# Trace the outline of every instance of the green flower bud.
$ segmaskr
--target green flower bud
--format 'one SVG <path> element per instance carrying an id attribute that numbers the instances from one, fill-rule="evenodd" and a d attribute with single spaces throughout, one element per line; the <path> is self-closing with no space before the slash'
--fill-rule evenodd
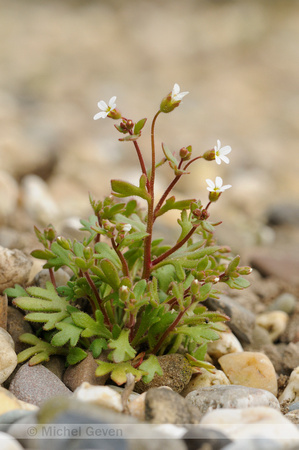
<path id="1" fill-rule="evenodd" d="M 217 191 L 219 192 L 214 191 L 210 191 L 209 196 L 209 200 L 210 202 L 214 202 L 218 200 L 221 194 L 221 192 Z"/>
<path id="2" fill-rule="evenodd" d="M 122 117 L 120 111 L 116 108 L 112 110 L 108 113 L 107 117 L 109 117 L 115 120 L 117 120 L 121 118 Z"/>
<path id="3" fill-rule="evenodd" d="M 70 250 L 70 245 L 69 241 L 65 238 L 61 236 L 58 236 L 56 241 L 60 246 L 66 250 Z"/>

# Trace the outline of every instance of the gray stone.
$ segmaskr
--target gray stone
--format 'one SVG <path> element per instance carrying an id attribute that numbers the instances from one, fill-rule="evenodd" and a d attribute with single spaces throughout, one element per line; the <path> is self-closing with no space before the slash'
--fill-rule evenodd
<path id="1" fill-rule="evenodd" d="M 192 375 L 192 368 L 185 357 L 180 354 L 168 354 L 170 355 L 159 356 L 158 360 L 163 371 L 163 375 L 155 375 L 153 379 L 150 383 L 144 383 L 142 380 L 136 383 L 134 390 L 139 393 L 141 393 L 153 388 L 164 386 L 167 386 L 179 393 L 183 390 L 190 380 Z"/>
<path id="2" fill-rule="evenodd" d="M 266 390 L 234 385 L 227 386 L 225 385 L 218 385 L 216 386 L 198 389 L 188 394 L 185 399 L 193 405 L 198 407 L 201 413 L 205 414 L 215 409 L 229 408 L 236 409 L 246 408 L 260 406 L 267 406 L 279 410 L 280 408 L 279 403 L 276 397 Z"/>
<path id="3" fill-rule="evenodd" d="M 148 391 L 145 398 L 145 420 L 151 423 L 158 424 L 163 424 L 167 423 L 176 424 L 190 424 L 199 423 L 202 416 L 196 408 L 177 393 L 167 388 L 153 388 Z"/>
<path id="4" fill-rule="evenodd" d="M 48 369 L 61 380 L 63 379 L 63 375 L 65 371 L 66 367 L 65 357 L 57 355 L 52 355 L 49 360 L 49 361 L 43 363 L 44 367 Z"/>
<path id="5" fill-rule="evenodd" d="M 18 409 L 14 409 L 16 410 L 12 410 L 0 415 L 0 431 L 3 432 L 7 432 L 7 431 L 11 424 L 15 423 L 16 422 L 24 417 L 30 416 L 34 417 L 35 413 L 31 411 Z"/>
<path id="6" fill-rule="evenodd" d="M 295 343 L 290 342 L 285 348 L 282 355 L 282 362 L 284 373 L 289 374 L 297 367 L 299 366 L 299 342 Z"/>
<path id="7" fill-rule="evenodd" d="M 288 411 L 299 410 L 299 401 L 298 401 L 291 403 L 288 408 L 290 410 Z"/>
<path id="8" fill-rule="evenodd" d="M 96 362 L 91 353 L 88 353 L 87 357 L 76 365 L 70 366 L 67 368 L 64 374 L 63 381 L 68 388 L 73 391 L 78 387 L 84 382 L 87 382 L 93 385 L 104 385 L 106 381 L 109 377 L 109 374 L 99 377 L 95 377 L 95 372 L 98 366 Z M 108 360 L 105 356 L 101 354 L 97 359 L 100 360 Z"/>
<path id="9" fill-rule="evenodd" d="M 182 438 L 186 443 L 188 447 L 188 450 L 202 450 L 207 449 L 220 450 L 233 441 L 225 435 L 225 434 L 215 429 L 197 426 L 193 426 Z"/>
<path id="10" fill-rule="evenodd" d="M 255 315 L 250 311 L 240 305 L 234 300 L 229 297 L 224 295 L 220 295 L 219 299 L 209 298 L 204 304 L 211 310 L 217 310 L 224 313 L 230 317 L 230 321 L 227 322 L 227 324 L 233 332 L 242 343 L 251 343 L 252 339 L 252 335 L 255 325 Z"/>
<path id="11" fill-rule="evenodd" d="M 61 380 L 43 365 L 31 366 L 27 363 L 20 367 L 20 368 L 15 375 L 10 385 L 9 390 L 20 400 L 39 406 L 48 399 L 54 396 L 60 395 L 63 396 L 67 396 L 71 395 L 71 391 L 63 384 Z"/>
<path id="12" fill-rule="evenodd" d="M 293 294 L 285 292 L 278 296 L 270 305 L 268 309 L 271 310 L 280 310 L 285 312 L 289 315 L 293 313 L 297 303 L 297 299 Z"/>
<path id="13" fill-rule="evenodd" d="M 35 275 L 34 280 L 34 284 L 37 286 L 44 288 L 46 287 L 46 282 L 51 281 L 50 275 L 48 269 L 43 269 Z M 66 271 L 61 268 L 56 271 L 55 272 L 55 276 L 56 286 L 62 286 L 66 285 L 70 278 L 70 276 Z"/>

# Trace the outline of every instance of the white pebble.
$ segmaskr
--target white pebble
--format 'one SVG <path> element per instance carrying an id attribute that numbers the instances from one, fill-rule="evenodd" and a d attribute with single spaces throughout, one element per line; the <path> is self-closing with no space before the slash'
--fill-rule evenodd
<path id="1" fill-rule="evenodd" d="M 220 338 L 219 339 L 208 344 L 207 352 L 212 358 L 219 359 L 220 357 L 229 353 L 242 352 L 243 349 L 239 341 L 236 337 L 232 332 L 228 331 L 229 332 L 224 332 L 220 334 Z"/>
<path id="2" fill-rule="evenodd" d="M 123 409 L 120 392 L 119 393 L 107 386 L 94 386 L 87 382 L 83 382 L 73 393 L 73 397 L 81 401 L 99 405 L 105 407 L 110 408 L 121 413 Z"/>
<path id="3" fill-rule="evenodd" d="M 14 370 L 17 365 L 17 356 L 14 350 L 14 344 L 10 335 L 2 328 L 0 328 L 0 384 L 2 384 L 11 374 Z"/>
<path id="4" fill-rule="evenodd" d="M 299 401 L 299 365 L 298 367 L 294 369 L 290 376 L 288 383 L 285 389 L 279 398 L 279 402 L 281 403 L 285 401 L 288 401 L 292 403 L 295 402 Z"/>
<path id="5" fill-rule="evenodd" d="M 256 319 L 256 323 L 267 330 L 272 341 L 273 342 L 277 340 L 285 330 L 289 319 L 287 312 L 277 310 L 275 311 L 268 312 L 258 315 Z"/>

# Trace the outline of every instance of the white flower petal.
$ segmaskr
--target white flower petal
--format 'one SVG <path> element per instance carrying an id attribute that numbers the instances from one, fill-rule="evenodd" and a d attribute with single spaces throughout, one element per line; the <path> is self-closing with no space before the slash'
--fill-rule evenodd
<path id="1" fill-rule="evenodd" d="M 99 119 L 100 118 L 106 118 L 108 113 L 104 111 L 102 111 L 98 113 L 92 118 L 95 120 Z"/>
<path id="2" fill-rule="evenodd" d="M 106 111 L 108 108 L 108 106 L 105 101 L 101 100 L 102 101 L 98 102 L 98 106 L 101 110 Z"/>
<path id="3" fill-rule="evenodd" d="M 224 155 L 220 155 L 222 156 L 219 158 L 223 159 L 221 160 L 227 164 L 229 164 L 230 161 L 229 158 Z"/>
<path id="4" fill-rule="evenodd" d="M 219 140 L 217 140 L 217 145 L 214 147 L 215 151 L 220 149 L 221 147 L 221 141 Z"/>
<path id="5" fill-rule="evenodd" d="M 214 190 L 215 189 L 215 185 L 213 181 L 210 179 L 206 179 L 206 183 L 208 184 L 208 188 L 206 189 L 210 190 Z"/>
<path id="6" fill-rule="evenodd" d="M 232 149 L 231 148 L 230 146 L 225 146 L 220 149 L 220 153 L 223 155 L 226 155 L 230 153 Z"/>
<path id="7" fill-rule="evenodd" d="M 223 183 L 223 181 L 221 177 L 217 176 L 215 182 L 215 187 L 218 189 L 220 189 Z"/>
<path id="8" fill-rule="evenodd" d="M 180 92 L 180 86 L 176 83 L 175 82 L 172 92 L 172 97 L 176 95 Z"/>
<path id="9" fill-rule="evenodd" d="M 216 154 L 216 151 L 215 153 L 215 160 L 217 164 L 221 164 L 221 160 L 222 158 Z"/>
<path id="10" fill-rule="evenodd" d="M 114 109 L 116 106 L 115 102 L 117 97 L 115 96 L 114 96 L 110 98 L 109 103 L 109 107 L 112 109 Z"/>
<path id="11" fill-rule="evenodd" d="M 221 187 L 221 191 L 223 191 L 232 187 L 232 185 L 225 185 Z"/>

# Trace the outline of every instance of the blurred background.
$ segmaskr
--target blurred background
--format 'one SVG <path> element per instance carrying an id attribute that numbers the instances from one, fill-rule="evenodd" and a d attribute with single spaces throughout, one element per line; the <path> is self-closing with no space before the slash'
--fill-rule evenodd
<path id="1" fill-rule="evenodd" d="M 211 209 L 211 219 L 224 221 L 218 232 L 220 241 L 238 251 L 261 245 L 293 246 L 299 244 L 298 230 L 299 216 L 299 155 L 299 2 L 288 0 L 126 0 L 0 0 L 0 170 L 0 244 L 4 246 L 21 246 L 12 230 L 22 231 L 28 245 L 34 224 L 41 226 L 53 222 L 62 234 L 77 226 L 76 217 L 87 217 L 91 212 L 87 192 L 99 199 L 110 193 L 110 178 L 120 178 L 138 182 L 139 168 L 133 144 L 120 142 L 112 120 L 92 120 L 98 111 L 97 102 L 117 95 L 117 106 L 125 117 L 136 121 L 144 117 L 150 119 L 139 142 L 149 163 L 150 120 L 158 109 L 161 100 L 177 82 L 182 90 L 191 92 L 173 113 L 160 115 L 157 125 L 157 143 L 158 157 L 162 155 L 161 141 L 174 151 L 191 144 L 195 156 L 215 146 L 217 140 L 232 147 L 230 166 L 201 161 L 192 166 L 192 174 L 182 179 L 175 192 L 176 198 L 197 197 L 206 205 L 208 197 L 205 179 L 220 175 L 225 183 L 233 185 Z M 157 197 L 171 180 L 172 171 L 165 165 L 158 176 Z M 176 227 L 176 215 L 168 213 L 163 220 L 162 229 Z"/>

